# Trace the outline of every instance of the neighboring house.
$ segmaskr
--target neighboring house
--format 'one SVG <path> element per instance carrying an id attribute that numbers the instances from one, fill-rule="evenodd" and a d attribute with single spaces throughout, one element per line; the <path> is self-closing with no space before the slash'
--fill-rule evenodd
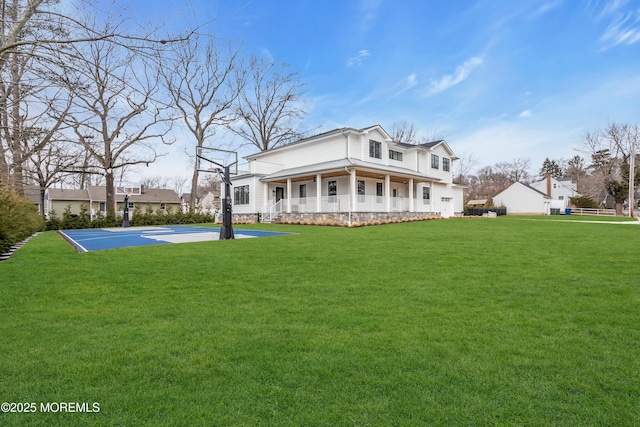
<path id="1" fill-rule="evenodd" d="M 180 196 L 181 202 L 182 212 L 184 213 L 188 213 L 189 211 L 190 202 L 191 198 L 191 194 L 189 193 L 184 193 Z M 196 199 L 195 203 L 196 209 L 198 205 L 199 207 L 199 198 L 196 194 Z"/>
<path id="2" fill-rule="evenodd" d="M 26 185 L 23 187 L 24 193 L 24 197 L 28 200 L 35 205 L 38 211 L 42 215 L 46 215 L 46 211 L 42 209 L 43 205 L 42 203 L 43 195 L 42 193 L 46 194 L 46 192 L 42 192 L 40 187 L 31 185 Z"/>
<path id="3" fill-rule="evenodd" d="M 548 175 L 545 179 L 529 184 L 529 186 L 550 196 L 552 200 L 551 205 L 551 209 L 559 209 L 563 210 L 569 206 L 570 198 L 579 195 L 577 191 L 577 184 L 570 179 L 561 179 L 559 180 Z"/>
<path id="4" fill-rule="evenodd" d="M 99 214 L 106 215 L 106 187 L 102 186 L 89 186 L 86 190 L 48 189 L 48 211 L 54 210 L 59 217 L 63 214 L 67 206 L 70 206 L 70 210 L 72 214 L 79 214 L 82 205 L 84 204 L 93 220 Z M 172 209 L 174 212 L 180 209 L 180 199 L 174 190 L 164 189 L 146 189 L 142 186 L 140 195 L 135 194 L 131 195 L 128 201 L 129 205 L 130 215 L 134 215 L 136 209 L 143 213 L 147 208 L 151 208 L 155 211 Z M 116 212 L 123 212 L 124 208 L 124 195 L 116 195 Z"/>
<path id="5" fill-rule="evenodd" d="M 551 198 L 544 193 L 530 186 L 517 182 L 515 182 L 504 190 L 493 197 L 494 205 L 498 207 L 504 206 L 507 210 L 507 215 L 520 214 L 542 214 L 547 215 L 551 213 Z"/>
<path id="6" fill-rule="evenodd" d="M 196 211 L 207 214 L 214 214 L 220 211 L 220 196 L 212 192 L 208 192 L 203 196 L 196 196 L 196 204 L 195 202 Z M 182 193 L 181 200 L 183 214 L 189 212 L 189 204 L 191 196 L 190 193 Z"/>
<path id="7" fill-rule="evenodd" d="M 79 190 L 75 189 L 59 189 L 51 188 L 47 190 L 47 214 L 50 215 L 53 213 L 57 216 L 61 218 L 68 206 L 71 213 L 76 215 L 80 213 L 83 203 L 88 210 L 89 206 L 89 195 L 86 189 Z"/>
<path id="8" fill-rule="evenodd" d="M 200 198 L 199 208 L 201 213 L 210 214 L 214 214 L 220 211 L 220 196 L 211 192 L 207 192 L 204 196 Z"/>
<path id="9" fill-rule="evenodd" d="M 233 219 L 254 220 L 260 215 L 263 220 L 288 221 L 295 220 L 308 223 L 318 223 L 318 218 L 335 219 L 341 225 L 350 225 L 354 222 L 418 219 L 437 216 L 448 217 L 463 211 L 463 186 L 452 182 L 452 162 L 458 158 L 444 140 L 415 145 L 394 142 L 389 134 L 378 124 L 364 129 L 340 128 L 270 150 L 247 156 L 249 171 L 232 177 Z"/>

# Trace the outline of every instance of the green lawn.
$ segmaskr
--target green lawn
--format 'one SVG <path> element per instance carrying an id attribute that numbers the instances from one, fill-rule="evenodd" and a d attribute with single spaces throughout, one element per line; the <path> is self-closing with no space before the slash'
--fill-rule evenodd
<path id="1" fill-rule="evenodd" d="M 53 232 L 42 233 L 0 265 L 0 402 L 59 402 L 99 402 L 100 413 L 0 413 L 0 425 L 296 426 L 555 425 L 632 426 L 640 422 L 640 225 L 599 224 L 549 221 L 554 218 L 501 217 L 497 219 L 451 219 L 351 229 L 326 227 L 260 225 L 253 228 L 294 231 L 294 235 L 111 250 L 80 254 Z"/>

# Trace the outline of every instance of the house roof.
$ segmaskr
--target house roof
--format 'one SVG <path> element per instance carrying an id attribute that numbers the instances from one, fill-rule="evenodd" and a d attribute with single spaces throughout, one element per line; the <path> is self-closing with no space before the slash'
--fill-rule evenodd
<path id="1" fill-rule="evenodd" d="M 89 201 L 89 192 L 85 189 L 61 189 L 50 188 L 48 191 L 48 200 L 56 200 L 79 201 Z"/>
<path id="2" fill-rule="evenodd" d="M 405 148 L 420 148 L 428 150 L 431 150 L 439 146 L 443 147 L 451 157 L 452 160 L 457 160 L 458 158 L 450 147 L 445 140 L 435 140 L 437 141 L 425 142 L 427 143 L 416 144 L 402 143 L 394 142 L 395 144 Z"/>
<path id="3" fill-rule="evenodd" d="M 527 189 L 532 191 L 538 195 L 542 195 L 545 198 L 550 199 L 550 197 L 545 193 L 534 188 L 529 185 L 518 182 L 514 182 L 506 188 L 495 195 L 494 198 L 496 198 L 502 193 L 515 186 L 521 186 Z"/>
<path id="4" fill-rule="evenodd" d="M 42 202 L 41 201 L 40 187 L 36 186 L 29 185 L 25 185 L 23 188 L 24 193 L 24 197 L 31 202 L 38 205 Z"/>
<path id="5" fill-rule="evenodd" d="M 382 174 L 391 173 L 411 178 L 416 178 L 427 181 L 441 181 L 441 179 L 423 174 L 410 169 L 395 166 L 381 165 L 375 163 L 351 159 L 340 159 L 331 161 L 282 170 L 263 177 L 260 181 L 276 181 L 282 179 L 314 175 L 317 173 L 328 173 L 332 171 L 347 172 L 344 168 L 351 168 L 355 167 L 361 170 L 368 170 Z"/>
<path id="6" fill-rule="evenodd" d="M 97 202 L 106 201 L 106 186 L 89 186 L 87 190 L 65 189 L 48 189 L 49 200 L 87 201 L 92 201 Z M 180 203 L 180 199 L 175 191 L 168 189 L 143 189 L 142 195 L 133 195 L 129 197 L 129 202 L 162 203 Z M 116 195 L 116 202 L 124 202 L 124 195 Z"/>

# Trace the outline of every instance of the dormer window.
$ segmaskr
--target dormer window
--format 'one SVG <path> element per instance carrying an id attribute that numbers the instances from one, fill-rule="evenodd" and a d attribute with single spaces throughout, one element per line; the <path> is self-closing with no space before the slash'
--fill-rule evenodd
<path id="1" fill-rule="evenodd" d="M 378 141 L 373 140 L 369 140 L 369 156 L 373 158 L 383 159 L 382 158 L 382 143 Z"/>

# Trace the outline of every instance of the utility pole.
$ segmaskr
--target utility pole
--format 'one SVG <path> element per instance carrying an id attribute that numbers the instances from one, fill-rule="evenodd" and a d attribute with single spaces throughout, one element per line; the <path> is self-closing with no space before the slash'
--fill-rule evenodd
<path id="1" fill-rule="evenodd" d="M 634 196 L 635 190 L 634 186 L 635 180 L 635 146 L 636 142 L 634 138 L 632 141 L 630 158 L 629 165 L 629 217 L 634 217 L 634 205 L 635 201 Z"/>

